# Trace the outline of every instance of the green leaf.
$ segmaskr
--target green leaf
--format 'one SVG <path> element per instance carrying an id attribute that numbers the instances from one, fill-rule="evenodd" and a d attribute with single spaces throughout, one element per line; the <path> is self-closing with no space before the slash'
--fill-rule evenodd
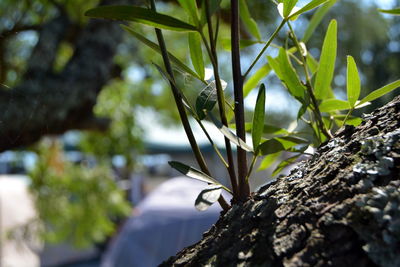
<path id="1" fill-rule="evenodd" d="M 218 184 L 220 183 L 213 178 L 199 170 L 179 162 L 175 161 L 168 161 L 169 165 L 181 173 L 189 177 L 206 183 L 213 184 Z"/>
<path id="2" fill-rule="evenodd" d="M 290 149 L 301 143 L 308 143 L 308 141 L 298 137 L 286 136 L 284 137 L 272 138 L 261 143 L 258 148 L 258 151 L 260 155 L 267 155 L 275 153 L 282 151 L 290 151 Z"/>
<path id="3" fill-rule="evenodd" d="M 193 117 L 196 118 L 197 116 L 196 112 L 195 114 L 192 108 L 184 94 L 179 88 L 176 84 L 174 79 L 165 71 L 160 66 L 155 63 L 152 64 L 157 68 L 157 69 L 165 80 L 170 83 L 173 84 L 180 93 L 182 98 L 182 101 L 184 105 Z"/>
<path id="4" fill-rule="evenodd" d="M 253 152 L 253 148 L 251 147 L 245 142 L 240 138 L 230 131 L 230 129 L 225 126 L 219 121 L 217 120 L 211 112 L 207 113 L 215 125 L 221 132 L 224 136 L 230 140 L 231 142 L 240 147 L 244 150 L 249 152 Z"/>
<path id="5" fill-rule="evenodd" d="M 202 190 L 198 196 L 195 201 L 195 205 L 196 209 L 200 211 L 204 211 L 206 210 L 213 204 L 218 200 L 221 195 L 222 191 L 222 187 L 219 185 L 211 184 L 213 185 L 210 185 L 206 188 Z"/>
<path id="6" fill-rule="evenodd" d="M 314 86 L 315 90 L 315 96 L 319 99 L 325 99 L 332 94 L 330 87 L 334 72 L 336 58 L 337 48 L 337 24 L 336 20 L 332 20 L 328 28 L 324 41 L 323 45 L 320 59 L 319 68 L 316 74 L 316 78 Z"/>
<path id="7" fill-rule="evenodd" d="M 252 125 L 253 123 L 252 132 L 252 137 L 253 147 L 256 151 L 259 144 L 260 144 L 261 138 L 263 132 L 265 116 L 265 97 L 266 99 L 265 85 L 261 84 L 257 98 L 255 109 L 254 111 Z"/>
<path id="8" fill-rule="evenodd" d="M 290 165 L 296 161 L 297 159 L 301 154 L 297 155 L 296 155 L 285 160 L 280 163 L 273 172 L 272 175 L 272 176 L 276 176 L 279 173 L 286 167 Z"/>
<path id="9" fill-rule="evenodd" d="M 215 81 L 213 81 L 201 91 L 196 100 L 196 111 L 198 116 L 200 120 L 204 119 L 206 116 L 206 112 L 205 114 L 204 110 L 209 111 L 211 111 L 214 107 L 217 101 L 217 93 L 216 88 Z"/>
<path id="10" fill-rule="evenodd" d="M 306 112 L 310 105 L 310 101 L 308 101 L 308 94 L 307 97 L 307 101 L 304 101 L 299 109 L 297 113 L 297 120 L 300 120 L 301 118 Z"/>
<path id="11" fill-rule="evenodd" d="M 272 138 L 274 139 L 270 139 L 263 142 L 258 146 L 258 153 L 261 155 L 267 155 L 272 154 L 286 150 L 282 143 L 277 140 L 278 139 Z"/>
<path id="12" fill-rule="evenodd" d="M 329 0 L 314 0 L 309 3 L 296 12 L 290 15 L 289 18 L 295 17 L 299 15 L 315 8 L 324 3 L 328 1 Z"/>
<path id="13" fill-rule="evenodd" d="M 142 35 L 138 33 L 131 28 L 124 25 L 121 25 L 122 28 L 132 35 L 137 39 L 161 55 L 161 51 L 159 45 L 151 41 Z M 186 73 L 187 73 L 193 77 L 203 82 L 205 82 L 201 77 L 181 61 L 176 57 L 172 54 L 168 52 L 168 56 L 171 61 L 181 72 Z"/>
<path id="14" fill-rule="evenodd" d="M 318 69 L 318 63 L 313 56 L 309 53 L 307 53 L 306 60 L 307 65 L 309 68 L 312 75 L 314 75 L 314 74 Z"/>
<path id="15" fill-rule="evenodd" d="M 339 115 L 333 115 L 334 119 L 338 121 L 338 125 L 342 125 L 345 118 L 347 117 L 346 121 L 346 124 L 349 125 L 357 126 L 361 124 L 363 120 L 362 119 L 358 117 L 352 116 L 346 117 L 348 116 L 346 115 L 341 114 Z"/>
<path id="16" fill-rule="evenodd" d="M 282 128 L 272 125 L 268 124 L 264 124 L 263 133 L 267 135 L 276 135 L 274 136 L 281 135 L 288 135 L 290 134 L 287 129 Z M 251 132 L 253 124 L 251 123 L 245 123 L 245 129 L 247 132 Z M 231 126 L 234 127 L 234 125 Z"/>
<path id="17" fill-rule="evenodd" d="M 261 162 L 257 171 L 261 171 L 266 169 L 272 166 L 273 163 L 276 162 L 276 161 L 282 153 L 281 152 L 277 152 L 277 153 L 270 154 L 264 157 L 264 158 Z"/>
<path id="18" fill-rule="evenodd" d="M 309 40 L 313 33 L 324 17 L 331 8 L 336 2 L 338 0 L 330 0 L 330 1 L 321 6 L 314 14 L 311 19 L 304 33 L 302 40 L 305 43 Z"/>
<path id="19" fill-rule="evenodd" d="M 290 133 L 286 130 L 286 129 L 271 125 L 267 124 L 264 125 L 264 131 L 263 129 L 264 134 L 268 134 L 281 135 L 286 135 Z"/>
<path id="20" fill-rule="evenodd" d="M 284 4 L 283 11 L 283 16 L 284 18 L 288 18 L 288 17 L 298 1 L 299 0 L 287 0 L 282 3 Z"/>
<path id="21" fill-rule="evenodd" d="M 261 35 L 257 25 L 256 21 L 252 18 L 247 5 L 246 0 L 239 0 L 240 17 L 247 29 L 257 40 L 261 40 Z"/>
<path id="22" fill-rule="evenodd" d="M 348 101 L 351 107 L 353 108 L 360 94 L 361 88 L 360 78 L 359 75 L 357 67 L 353 57 L 349 56 L 347 58 L 347 91 Z"/>
<path id="23" fill-rule="evenodd" d="M 400 87 L 400 80 L 397 80 L 372 92 L 362 99 L 356 106 L 359 106 L 367 102 L 373 101 L 374 100 L 380 97 L 385 95 L 399 87 Z"/>
<path id="24" fill-rule="evenodd" d="M 197 26 L 199 22 L 199 18 L 198 16 L 196 0 L 178 0 L 178 1 L 182 8 L 184 8 L 187 13 L 194 22 L 195 22 Z"/>
<path id="25" fill-rule="evenodd" d="M 279 54 L 277 58 L 268 57 L 269 66 L 270 65 L 277 75 L 285 84 L 289 91 L 296 99 L 303 98 L 304 94 L 305 88 L 301 83 L 298 76 L 290 62 L 288 55 L 285 49 L 281 47 Z"/>
<path id="26" fill-rule="evenodd" d="M 169 83 L 171 83 L 176 87 L 177 87 L 175 82 L 173 78 L 157 64 L 155 63 L 152 64 L 157 68 L 157 69 L 165 80 Z"/>
<path id="27" fill-rule="evenodd" d="M 243 92 L 245 98 L 258 84 L 271 70 L 271 68 L 269 64 L 266 64 L 259 69 L 251 76 L 248 78 L 243 87 Z"/>
<path id="28" fill-rule="evenodd" d="M 337 99 L 326 99 L 328 100 L 324 100 L 320 105 L 319 108 L 321 112 L 331 112 L 341 110 L 347 110 L 351 108 L 349 102 Z"/>
<path id="29" fill-rule="evenodd" d="M 210 15 L 212 16 L 220 7 L 221 1 L 223 0 L 211 0 L 213 1 L 209 1 L 210 7 Z M 200 23 L 201 26 L 203 26 L 206 24 L 207 24 L 206 12 L 205 5 L 205 0 L 203 0 L 202 3 Z"/>
<path id="30" fill-rule="evenodd" d="M 149 9 L 133 6 L 102 6 L 89 10 L 84 15 L 94 18 L 100 18 L 120 20 L 133 21 L 152 26 L 158 28 L 171 30 L 178 31 L 197 31 L 197 28 L 195 26 L 174 18 L 170 16 L 155 12 Z"/>
<path id="31" fill-rule="evenodd" d="M 188 33 L 188 38 L 190 53 L 191 60 L 194 67 L 197 73 L 200 77 L 203 81 L 204 80 L 205 72 L 202 49 L 201 44 L 201 37 L 199 33 L 195 32 L 192 32 Z"/>
<path id="32" fill-rule="evenodd" d="M 394 15 L 400 15 L 400 8 L 397 8 L 393 9 L 387 10 L 383 9 L 378 9 L 380 12 Z"/>
<path id="33" fill-rule="evenodd" d="M 275 138 L 280 141 L 287 150 L 289 148 L 295 146 L 299 144 L 303 144 L 308 143 L 308 140 L 305 139 L 294 135 L 290 135 L 286 136 L 283 136 Z"/>

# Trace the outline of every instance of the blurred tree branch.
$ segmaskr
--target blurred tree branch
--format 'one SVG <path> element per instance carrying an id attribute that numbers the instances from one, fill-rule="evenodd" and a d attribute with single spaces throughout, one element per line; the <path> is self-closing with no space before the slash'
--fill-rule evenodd
<path id="1" fill-rule="evenodd" d="M 39 39 L 33 50 L 27 63 L 26 71 L 21 81 L 14 89 L 0 89 L 0 106 L 4 109 L 0 114 L 0 151 L 28 145 L 40 139 L 43 135 L 54 134 L 59 134 L 72 129 L 87 129 L 106 130 L 110 121 L 105 118 L 96 118 L 93 111 L 97 96 L 102 88 L 113 76 L 118 75 L 117 68 L 113 62 L 113 58 L 122 39 L 122 31 L 117 23 L 99 20 L 91 20 L 86 26 L 78 28 L 73 25 L 64 12 L 60 12 L 57 16 L 43 25 L 22 26 L 26 30 L 33 28 L 39 29 Z M 52 70 L 60 43 L 69 38 L 68 34 L 71 27 L 75 28 L 74 49 L 74 54 L 61 71 L 56 73 Z M 136 0 L 102 0 L 100 5 L 115 4 L 128 4 Z M 2 33 L 7 36 L 24 29 L 18 27 Z"/>

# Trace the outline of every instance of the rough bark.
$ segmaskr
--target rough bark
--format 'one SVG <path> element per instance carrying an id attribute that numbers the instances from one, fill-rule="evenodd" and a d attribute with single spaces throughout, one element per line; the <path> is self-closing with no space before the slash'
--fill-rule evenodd
<path id="1" fill-rule="evenodd" d="M 48 134 L 60 134 L 71 129 L 105 129 L 108 125 L 108 119 L 95 117 L 92 110 L 98 94 L 103 86 L 112 78 L 115 67 L 113 60 L 118 45 L 122 39 L 122 31 L 116 22 L 112 23 L 104 20 L 91 20 L 81 31 L 76 40 L 74 54 L 65 67 L 60 73 L 53 73 L 53 64 L 57 54 L 60 42 L 68 37 L 68 30 L 73 26 L 64 12 L 60 12 L 60 15 L 41 27 L 39 34 L 39 40 L 32 53 L 27 65 L 27 70 L 20 84 L 10 90 L 0 90 L 0 105 L 3 109 L 0 113 L 0 151 L 27 145 L 37 141 L 42 136 Z M 123 4 L 135 2 L 135 0 L 103 0 L 100 4 Z"/>
<path id="2" fill-rule="evenodd" d="M 329 266 L 381 266 L 390 267 L 400 266 L 400 130 L 400 96 L 365 118 L 365 122 L 356 128 L 348 126 L 339 131 L 333 139 L 321 146 L 312 158 L 299 164 L 288 176 L 282 177 L 263 187 L 248 201 L 242 205 L 235 205 L 207 232 L 199 243 L 185 249 L 160 266 Z"/>

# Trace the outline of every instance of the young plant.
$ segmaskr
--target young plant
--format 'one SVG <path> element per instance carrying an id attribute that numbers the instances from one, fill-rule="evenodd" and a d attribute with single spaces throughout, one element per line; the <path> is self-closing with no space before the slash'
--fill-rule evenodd
<path id="1" fill-rule="evenodd" d="M 232 194 L 232 203 L 241 203 L 250 198 L 249 180 L 258 158 L 265 156 L 260 168 L 265 168 L 278 158 L 283 151 L 293 152 L 296 154 L 280 163 L 274 173 L 281 170 L 301 156 L 310 144 L 316 146 L 333 137 L 332 132 L 343 125 L 360 123 L 360 119 L 352 116 L 352 111 L 389 92 L 400 86 L 400 80 L 385 86 L 358 100 L 360 93 L 360 81 L 356 65 L 352 57 L 348 57 L 347 90 L 348 100 L 335 99 L 331 85 L 334 74 L 337 45 L 337 21 L 331 20 L 323 44 L 319 61 L 308 53 L 306 44 L 329 9 L 335 4 L 336 0 L 313 0 L 302 7 L 297 7 L 297 0 L 276 1 L 277 11 L 282 17 L 281 22 L 274 32 L 264 41 L 256 22 L 251 16 L 245 0 L 230 0 L 230 21 L 231 37 L 228 46 L 231 52 L 234 100 L 231 104 L 224 91 L 224 82 L 221 78 L 217 47 L 221 17 L 220 7 L 221 1 L 202 0 L 199 8 L 196 0 L 177 0 L 187 15 L 188 21 L 183 21 L 156 11 L 155 0 L 150 0 L 150 8 L 131 6 L 103 6 L 88 11 L 86 15 L 95 18 L 115 19 L 136 22 L 154 27 L 158 43 L 154 43 L 128 26 L 121 26 L 129 33 L 162 56 L 165 67 L 155 66 L 170 85 L 181 120 L 200 170 L 178 162 L 169 162 L 172 167 L 192 178 L 200 180 L 208 184 L 196 200 L 196 207 L 202 211 L 218 200 L 224 210 L 229 209 L 229 205 L 221 195 L 222 188 Z M 265 99 L 268 91 L 264 84 L 258 86 L 261 80 L 273 69 L 288 91 L 301 105 L 296 119 L 302 121 L 312 130 L 314 138 L 305 139 L 292 129 L 288 130 L 265 124 Z M 230 176 L 231 188 L 227 188 L 212 176 L 196 141 L 189 123 L 188 114 L 200 125 Z M 189 54 L 194 70 L 168 51 L 162 30 L 170 30 L 187 34 Z M 206 87 L 198 89 L 198 96 L 194 106 L 187 98 L 181 89 L 182 85 L 178 83 L 173 67 L 185 74 L 199 80 Z M 279 51 L 277 58 L 268 56 L 265 64 L 257 70 L 253 70 L 266 51 L 285 26 L 289 31 L 285 45 L 274 45 Z M 203 122 L 207 118 L 212 121 L 224 136 L 226 156 L 224 157 L 204 127 Z M 264 46 L 246 70 L 242 72 L 241 55 L 241 47 L 253 45 L 261 42 Z M 244 99 L 253 88 L 258 88 L 258 95 L 252 122 L 245 123 Z M 302 38 L 298 38 L 292 26 L 300 15 L 317 8 Z M 203 50 L 211 63 L 215 80 L 211 81 L 205 79 L 205 64 Z M 240 25 L 244 25 L 247 31 L 255 39 L 241 40 Z M 246 141 L 246 132 L 251 132 L 252 147 Z M 236 168 L 232 144 L 237 147 Z M 229 115 L 229 109 L 234 109 L 234 122 Z M 218 118 L 212 111 L 218 106 Z M 253 156 L 248 168 L 248 154 Z M 348 110 L 346 114 L 341 114 L 341 110 Z M 230 128 L 236 129 L 236 133 L 231 132 Z"/>

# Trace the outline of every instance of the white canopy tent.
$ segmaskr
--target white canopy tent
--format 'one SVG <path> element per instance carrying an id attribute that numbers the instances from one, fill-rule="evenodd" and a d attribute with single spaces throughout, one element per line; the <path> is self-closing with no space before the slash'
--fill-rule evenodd
<path id="1" fill-rule="evenodd" d="M 204 212 L 200 212 L 195 209 L 194 204 L 196 198 L 200 191 L 206 187 L 205 183 L 185 177 L 177 177 L 166 181 L 153 191 L 136 207 L 134 215 L 127 221 L 116 238 L 112 242 L 107 252 L 102 261 L 102 267 L 123 267 L 127 266 L 134 267 L 151 267 L 156 266 L 169 257 L 175 255 L 179 250 L 200 240 L 203 233 L 209 229 L 213 223 L 215 223 L 221 211 L 220 206 L 216 203 Z"/>

